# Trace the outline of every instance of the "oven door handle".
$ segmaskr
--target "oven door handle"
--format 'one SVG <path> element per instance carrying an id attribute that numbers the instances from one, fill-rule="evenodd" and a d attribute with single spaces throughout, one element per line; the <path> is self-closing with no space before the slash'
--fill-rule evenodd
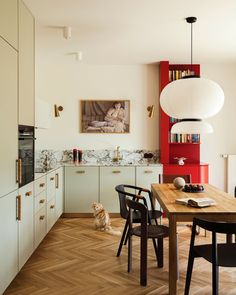
<path id="1" fill-rule="evenodd" d="M 16 160 L 16 183 L 22 184 L 22 159 L 20 158 Z"/>

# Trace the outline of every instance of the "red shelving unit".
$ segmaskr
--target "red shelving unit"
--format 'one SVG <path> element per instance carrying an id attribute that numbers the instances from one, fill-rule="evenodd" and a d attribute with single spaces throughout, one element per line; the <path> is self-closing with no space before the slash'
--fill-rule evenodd
<path id="1" fill-rule="evenodd" d="M 163 174 L 191 174 L 193 184 L 194 183 L 208 183 L 208 164 L 204 164 L 200 162 L 200 138 L 199 136 L 197 142 L 183 142 L 186 141 L 192 141 L 191 137 L 188 135 L 184 135 L 179 138 L 177 134 L 175 140 L 175 135 L 170 136 L 170 130 L 174 123 L 169 116 L 165 114 L 160 106 L 160 161 L 163 165 Z M 167 84 L 171 82 L 170 78 L 173 77 L 177 79 L 184 75 L 189 71 L 194 72 L 195 75 L 200 76 L 200 65 L 196 64 L 191 65 L 189 64 L 171 64 L 167 61 L 160 61 L 160 93 Z M 184 157 L 188 159 L 185 161 L 185 165 L 181 166 L 177 164 L 177 160 L 173 159 L 176 157 Z M 175 142 L 171 142 L 171 138 L 173 141 L 173 137 Z"/>

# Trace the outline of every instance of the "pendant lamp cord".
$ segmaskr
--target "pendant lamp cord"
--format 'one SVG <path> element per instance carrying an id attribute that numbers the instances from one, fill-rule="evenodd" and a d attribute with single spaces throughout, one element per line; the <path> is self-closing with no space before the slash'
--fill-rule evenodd
<path id="1" fill-rule="evenodd" d="M 191 23 L 191 70 L 192 72 L 192 67 L 193 57 L 192 59 L 193 55 L 193 23 Z"/>

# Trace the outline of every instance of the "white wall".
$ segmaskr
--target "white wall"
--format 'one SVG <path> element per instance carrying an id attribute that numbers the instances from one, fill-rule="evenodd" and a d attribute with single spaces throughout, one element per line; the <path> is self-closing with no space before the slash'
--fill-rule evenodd
<path id="1" fill-rule="evenodd" d="M 132 66 L 108 65 L 87 65 L 76 61 L 70 57 L 62 57 L 50 59 L 38 59 L 36 66 L 36 97 L 54 104 L 61 105 L 65 108 L 60 117 L 52 119 L 52 127 L 47 130 L 37 130 L 37 139 L 36 146 L 39 150 L 44 148 L 61 150 L 76 147 L 84 149 L 112 149 L 119 145 L 123 149 L 157 149 L 159 146 L 158 110 L 159 82 L 158 65 L 136 65 Z M 79 103 L 81 99 L 129 99 L 131 102 L 131 129 L 130 134 L 83 134 L 79 132 L 80 128 L 80 114 Z M 155 115 L 153 119 L 148 118 L 147 105 L 155 104 Z"/>
<path id="2" fill-rule="evenodd" d="M 201 160 L 210 164 L 209 182 L 214 185 L 223 189 L 226 189 L 226 160 L 220 156 L 223 154 L 236 154 L 236 134 L 235 130 L 236 108 L 236 64 L 203 64 L 201 67 L 201 76 L 217 82 L 223 88 L 225 95 L 225 102 L 222 110 L 215 116 L 206 120 L 213 125 L 214 133 L 207 135 L 201 136 Z"/>
<path id="3" fill-rule="evenodd" d="M 38 60 L 36 70 L 36 96 L 53 104 L 55 103 L 64 107 L 61 117 L 52 119 L 52 127 L 48 130 L 38 130 L 37 148 L 42 148 L 62 150 L 77 147 L 84 149 L 112 149 L 119 145 L 124 149 L 159 149 L 159 121 L 158 114 L 159 78 L 157 65 L 118 66 L 114 65 L 87 65 L 60 57 L 53 60 L 45 59 Z M 207 120 L 213 125 L 214 133 L 202 136 L 201 155 L 201 161 L 208 163 L 210 168 L 209 179 L 210 183 L 224 189 L 226 188 L 226 160 L 222 158 L 220 154 L 236 154 L 236 135 L 234 130 L 236 113 L 236 64 L 201 64 L 201 75 L 217 82 L 221 85 L 225 93 L 225 104 L 220 113 Z M 113 135 L 109 134 L 80 134 L 79 129 L 80 116 L 79 105 L 80 99 L 131 99 L 131 130 L 130 134 Z M 146 108 L 149 104 L 155 104 L 156 108 L 155 117 L 152 119 L 148 118 Z"/>

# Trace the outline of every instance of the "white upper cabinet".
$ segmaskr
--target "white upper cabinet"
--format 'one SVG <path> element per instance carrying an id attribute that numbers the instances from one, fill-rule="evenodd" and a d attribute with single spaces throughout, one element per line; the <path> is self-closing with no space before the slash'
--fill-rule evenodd
<path id="1" fill-rule="evenodd" d="M 42 100 L 36 99 L 35 102 L 35 127 L 40 128 L 46 129 L 51 127 L 51 121 L 52 113 L 52 109 L 50 104 Z"/>
<path id="2" fill-rule="evenodd" d="M 17 5 L 18 0 L 0 0 L 0 36 L 3 38 L 16 49 L 18 49 L 18 32 L 17 28 L 18 18 L 17 7 L 18 9 L 18 3 Z"/>
<path id="3" fill-rule="evenodd" d="M 34 18 L 22 1 L 19 1 L 19 124 L 24 125 L 34 126 L 35 120 L 34 116 L 35 110 L 34 100 L 35 92 L 34 86 L 35 84 L 35 75 L 34 38 Z"/>
<path id="4" fill-rule="evenodd" d="M 3 137 L 4 134 L 4 141 L 2 137 L 0 148 L 0 197 L 18 188 L 16 181 L 16 160 L 18 157 L 18 137 L 17 114 L 17 53 L 10 45 L 0 38 L 0 99 L 1 103 L 0 112 L 0 133 Z"/>

